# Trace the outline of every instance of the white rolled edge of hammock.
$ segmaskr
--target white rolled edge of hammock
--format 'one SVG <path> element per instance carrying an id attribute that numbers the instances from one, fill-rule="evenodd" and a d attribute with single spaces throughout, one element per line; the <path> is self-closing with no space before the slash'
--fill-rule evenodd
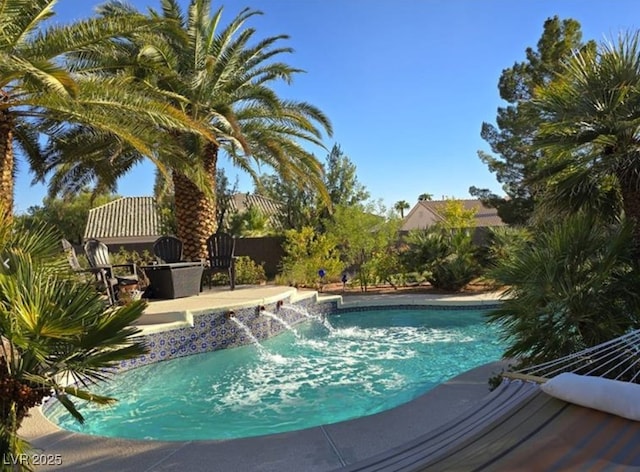
<path id="1" fill-rule="evenodd" d="M 541 385 L 541 390 L 547 394 L 567 402 L 613 414 L 631 420 L 640 421 L 640 388 L 639 384 L 593 376 L 586 376 L 567 372 L 558 375 L 548 380 Z"/>

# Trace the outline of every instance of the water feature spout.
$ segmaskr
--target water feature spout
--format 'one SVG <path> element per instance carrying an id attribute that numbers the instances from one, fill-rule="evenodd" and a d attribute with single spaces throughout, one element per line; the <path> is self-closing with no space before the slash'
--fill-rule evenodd
<path id="1" fill-rule="evenodd" d="M 265 310 L 261 312 L 261 314 L 272 319 L 284 327 L 287 331 L 291 331 L 294 335 L 296 338 L 300 338 L 299 334 L 296 329 L 292 326 L 286 321 L 276 314 Z"/>
<path id="2" fill-rule="evenodd" d="M 278 300 L 276 303 L 276 310 L 280 311 L 278 310 L 283 306 L 284 302 L 283 300 Z"/>
<path id="3" fill-rule="evenodd" d="M 235 318 L 235 312 L 232 310 L 230 310 L 226 312 L 225 311 L 224 316 L 226 319 Z"/>
<path id="4" fill-rule="evenodd" d="M 265 349 L 260 343 L 258 339 L 251 331 L 250 327 L 245 324 L 234 316 L 228 319 L 240 328 L 245 335 L 258 350 L 259 354 L 265 355 L 267 354 Z"/>
<path id="5" fill-rule="evenodd" d="M 283 306 L 283 309 L 287 309 L 305 317 L 305 318 L 313 320 L 323 325 L 332 333 L 334 332 L 334 329 L 325 315 L 318 314 L 314 314 L 310 312 L 304 307 L 293 304 L 288 304 Z"/>
<path id="6" fill-rule="evenodd" d="M 259 315 L 264 313 L 266 309 L 264 305 L 259 305 L 256 309 L 257 314 Z"/>

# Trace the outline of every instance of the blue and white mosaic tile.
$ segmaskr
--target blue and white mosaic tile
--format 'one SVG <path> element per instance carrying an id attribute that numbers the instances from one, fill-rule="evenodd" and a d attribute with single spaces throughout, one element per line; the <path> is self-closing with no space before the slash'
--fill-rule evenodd
<path id="1" fill-rule="evenodd" d="M 229 310 L 224 310 L 195 314 L 193 327 L 183 327 L 167 331 L 144 335 L 149 351 L 146 355 L 120 363 L 120 370 L 126 370 L 148 364 L 190 355 L 250 344 L 252 340 L 232 321 L 225 317 Z M 275 303 L 264 305 L 267 311 L 275 313 L 287 323 L 293 326 L 308 319 L 311 313 L 316 316 L 357 311 L 382 310 L 389 309 L 389 306 L 343 307 L 339 307 L 337 300 L 317 302 L 313 297 L 292 304 L 287 300 L 282 300 L 285 304 L 281 307 Z M 279 334 L 286 329 L 282 324 L 271 318 L 260 314 L 259 307 L 234 309 L 235 318 L 245 324 L 256 338 L 261 341 Z M 498 305 L 483 304 L 470 306 L 412 305 L 394 305 L 392 309 L 414 309 L 418 308 L 445 310 L 486 309 L 496 308 Z"/>
<path id="2" fill-rule="evenodd" d="M 190 355 L 250 344 L 252 340 L 232 321 L 225 317 L 229 310 L 224 310 L 208 312 L 194 315 L 194 322 L 192 327 L 183 327 L 162 332 L 144 335 L 149 351 L 146 355 L 127 361 L 123 361 L 120 365 L 120 370 L 126 370 L 148 364 Z M 259 340 L 267 339 L 280 333 L 286 329 L 283 325 L 272 319 L 260 314 L 258 307 L 233 309 L 235 318 L 248 326 L 252 334 Z M 326 313 L 335 311 L 337 305 L 330 306 L 316 305 L 310 303 L 300 304 L 301 311 L 282 309 L 274 303 L 265 305 L 266 310 L 275 313 L 290 325 L 294 325 L 307 319 L 303 312 L 313 306 L 314 313 Z"/>

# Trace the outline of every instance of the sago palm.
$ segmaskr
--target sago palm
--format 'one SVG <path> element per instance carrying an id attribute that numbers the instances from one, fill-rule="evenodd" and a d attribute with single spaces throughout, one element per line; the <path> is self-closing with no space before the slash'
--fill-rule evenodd
<path id="1" fill-rule="evenodd" d="M 111 370 L 121 361 L 139 356 L 146 351 L 143 340 L 135 335 L 140 331 L 130 325 L 142 314 L 145 302 L 135 302 L 125 307 L 107 308 L 104 301 L 95 288 L 74 279 L 59 249 L 59 235 L 43 227 L 32 230 L 9 224 L 0 218 L 0 302 L 0 447 L 4 459 L 10 453 L 15 455 L 26 445 L 17 438 L 18 428 L 30 408 L 41 403 L 45 397 L 54 394 L 76 419 L 83 420 L 81 413 L 77 411 L 70 397 L 101 403 L 108 403 L 114 400 L 91 393 L 91 383 L 106 378 Z"/>
<path id="2" fill-rule="evenodd" d="M 540 175 L 548 182 L 552 182 L 558 195 L 591 195 L 590 189 L 595 188 L 605 197 L 595 205 L 615 205 L 616 189 L 611 189 L 611 179 L 618 190 L 626 216 L 634 226 L 634 243 L 636 258 L 640 258 L 640 52 L 639 33 L 622 35 L 617 42 L 600 44 L 596 50 L 586 50 L 575 54 L 558 78 L 545 87 L 538 89 L 535 103 L 544 118 L 535 144 L 549 151 L 549 157 L 542 162 Z M 576 206 L 575 198 L 571 198 L 570 205 Z"/>
<path id="3" fill-rule="evenodd" d="M 96 52 L 124 47 L 126 36 L 142 29 L 149 30 L 157 26 L 158 22 L 138 14 L 132 14 L 89 19 L 65 26 L 44 26 L 54 13 L 55 0 L 5 0 L 0 3 L 0 102 L 0 213 L 11 215 L 13 207 L 13 182 L 16 147 L 21 150 L 35 171 L 41 173 L 43 166 L 40 143 L 61 140 L 69 130 L 79 129 L 108 136 L 107 150 L 112 158 L 123 148 L 130 148 L 152 157 L 155 152 L 155 135 L 159 126 L 182 129 L 198 127 L 177 110 L 167 106 L 166 102 L 155 101 L 148 91 L 142 92 L 134 87 L 130 79 L 122 76 L 107 76 L 96 74 Z M 102 165 L 109 165 L 109 159 L 103 159 Z"/>
<path id="4" fill-rule="evenodd" d="M 130 50 L 123 49 L 105 57 L 111 65 L 129 61 L 131 57 L 137 58 L 137 66 L 121 68 L 155 94 L 164 94 L 167 102 L 183 110 L 191 119 L 204 125 L 216 139 L 208 140 L 187 131 L 169 132 L 159 149 L 156 164 L 171 171 L 174 189 L 178 237 L 185 242 L 185 257 L 195 259 L 206 256 L 206 239 L 216 228 L 215 176 L 218 165 L 219 152 L 223 150 L 233 164 L 257 178 L 254 164 L 266 164 L 289 179 L 312 183 L 326 198 L 326 190 L 322 182 L 322 166 L 314 156 L 302 146 L 303 142 L 321 146 L 322 131 L 331 132 L 330 122 L 320 110 L 308 103 L 281 99 L 273 88 L 280 82 L 289 83 L 300 70 L 278 61 L 279 57 L 290 52 L 291 48 L 279 46 L 286 36 L 278 36 L 256 39 L 256 30 L 246 26 L 247 20 L 260 13 L 246 8 L 227 25 L 222 27 L 222 8 L 212 13 L 209 0 L 192 0 L 184 13 L 175 0 L 163 0 L 161 13 L 151 11 L 152 18 L 163 18 L 168 22 L 162 34 L 137 34 Z M 100 176 L 99 170 L 62 159 L 51 163 L 56 170 L 53 181 L 62 182 L 65 174 L 87 175 L 113 181 L 113 174 Z M 130 9 L 117 2 L 101 8 L 106 18 L 131 13 Z M 120 175 L 145 156 L 133 152 L 118 162 Z"/>

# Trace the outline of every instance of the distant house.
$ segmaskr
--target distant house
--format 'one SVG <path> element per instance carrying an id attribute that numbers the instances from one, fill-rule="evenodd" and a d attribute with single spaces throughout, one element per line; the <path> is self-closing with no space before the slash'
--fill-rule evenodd
<path id="1" fill-rule="evenodd" d="M 243 213 L 251 207 L 257 208 L 261 214 L 267 217 L 270 227 L 277 230 L 282 229 L 282 223 L 279 217 L 282 211 L 281 207 L 279 203 L 266 197 L 260 195 L 248 193 L 235 193 L 229 201 L 229 214 L 231 215 L 235 213 Z"/>
<path id="2" fill-rule="evenodd" d="M 153 243 L 160 235 L 160 223 L 157 206 L 154 197 L 123 197 L 90 210 L 84 234 L 84 240 L 97 239 L 109 245 L 123 245 Z"/>
<path id="3" fill-rule="evenodd" d="M 403 234 L 416 229 L 426 229 L 443 220 L 442 212 L 448 200 L 438 200 L 436 201 L 419 201 L 410 211 L 404 219 L 400 230 Z M 481 201 L 473 199 L 464 199 L 462 200 L 455 200 L 462 203 L 465 210 L 475 210 L 476 227 L 482 232 L 486 231 L 486 228 L 506 225 L 499 216 L 496 209 L 484 206 Z"/>
<path id="4" fill-rule="evenodd" d="M 108 245 L 110 250 L 115 252 L 122 248 L 142 254 L 145 250 L 151 252 L 153 242 L 162 235 L 158 209 L 154 197 L 124 197 L 90 210 L 83 240 L 97 239 Z M 268 277 L 275 276 L 284 253 L 282 248 L 283 238 L 279 236 L 255 238 L 239 238 L 236 243 L 236 256 L 249 256 L 258 263 L 262 264 Z M 237 212 L 245 212 L 251 205 L 257 208 L 269 218 L 271 226 L 277 229 L 281 227 L 278 214 L 281 210 L 276 202 L 265 197 L 243 193 L 234 195 L 229 202 L 229 216 Z"/>
<path id="5" fill-rule="evenodd" d="M 157 206 L 154 197 L 123 197 L 90 210 L 83 240 L 97 239 L 111 246 L 117 246 L 142 245 L 151 243 L 161 236 L 161 226 Z M 279 223 L 277 215 L 280 210 L 279 205 L 271 199 L 257 195 L 241 193 L 232 196 L 229 202 L 229 214 L 246 211 L 251 205 L 257 208 L 268 218 L 273 227 L 278 228 Z"/>

